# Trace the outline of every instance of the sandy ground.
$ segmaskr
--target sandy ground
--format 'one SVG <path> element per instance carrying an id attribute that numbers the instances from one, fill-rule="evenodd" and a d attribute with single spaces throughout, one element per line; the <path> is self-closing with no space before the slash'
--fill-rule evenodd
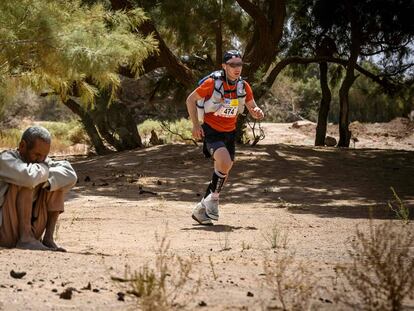
<path id="1" fill-rule="evenodd" d="M 191 208 L 200 200 L 211 174 L 211 162 L 202 157 L 201 147 L 186 145 L 163 145 L 104 156 L 70 158 L 79 175 L 79 182 L 68 197 L 65 213 L 61 217 L 56 236 L 58 242 L 68 249 L 67 253 L 42 252 L 0 249 L 0 310 L 127 310 L 138 308 L 135 297 L 127 294 L 124 301 L 118 300 L 118 293 L 125 293 L 130 289 L 127 284 L 114 281 L 110 277 L 125 278 L 125 270 L 136 271 L 146 264 L 153 268 L 160 237 L 165 237 L 170 243 L 169 252 L 185 259 L 193 258 L 193 269 L 183 295 L 177 300 L 189 310 L 258 310 L 279 305 L 265 282 L 264 263 L 265 258 L 274 263 L 276 256 L 292 255 L 296 264 L 301 264 L 314 274 L 319 286 L 312 301 L 314 310 L 339 310 L 347 308 L 334 299 L 339 290 L 335 270 L 337 265 L 349 262 L 348 250 L 357 225 L 363 230 L 368 230 L 370 209 L 376 224 L 396 217 L 386 206 L 393 197 L 389 186 L 393 186 L 414 215 L 414 135 L 409 123 L 407 132 L 400 131 L 397 138 L 386 125 L 353 125 L 360 128 L 355 148 L 345 149 L 312 147 L 314 125 L 300 122 L 298 128 L 288 124 L 271 125 L 263 124 L 267 138 L 254 147 L 238 147 L 237 161 L 222 194 L 219 221 L 212 227 L 199 226 L 191 218 Z M 283 238 L 277 248 L 272 248 L 268 240 L 275 228 Z M 72 299 L 61 299 L 60 294 L 67 288 L 73 288 Z M 177 275 L 178 266 L 171 261 L 169 278 L 174 279 Z M 10 270 L 27 273 L 22 279 L 15 279 L 10 276 Z M 200 279 L 199 292 L 195 295 L 188 295 L 195 286 Z M 406 300 L 406 309 L 414 308 L 414 301 Z M 406 229 L 412 231 L 414 226 L 411 222 Z M 336 129 L 330 127 L 333 136 Z"/>

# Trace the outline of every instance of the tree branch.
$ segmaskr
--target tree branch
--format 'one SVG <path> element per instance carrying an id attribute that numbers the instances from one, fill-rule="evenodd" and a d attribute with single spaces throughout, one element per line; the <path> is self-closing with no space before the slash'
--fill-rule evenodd
<path id="1" fill-rule="evenodd" d="M 276 79 L 279 73 L 287 66 L 294 63 L 299 64 L 305 64 L 326 62 L 339 64 L 345 66 L 348 64 L 348 60 L 332 57 L 320 57 L 308 58 L 297 56 L 293 56 L 285 59 L 276 64 L 276 65 L 270 73 L 263 84 L 265 88 L 269 89 Z M 392 83 L 385 79 L 381 79 L 385 76 L 383 75 L 376 75 L 360 66 L 361 65 L 356 64 L 355 69 L 373 81 L 386 88 L 392 87 Z"/>
<path id="2" fill-rule="evenodd" d="M 237 2 L 244 11 L 249 15 L 250 15 L 255 22 L 256 23 L 260 25 L 260 27 L 267 27 L 267 18 L 258 6 L 254 4 L 247 0 L 236 0 Z"/>

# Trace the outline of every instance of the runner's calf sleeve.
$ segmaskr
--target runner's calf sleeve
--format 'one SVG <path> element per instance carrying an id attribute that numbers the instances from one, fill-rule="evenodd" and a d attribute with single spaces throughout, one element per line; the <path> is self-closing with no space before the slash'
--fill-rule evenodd
<path id="1" fill-rule="evenodd" d="M 214 172 L 212 176 L 212 178 L 208 187 L 205 194 L 204 198 L 205 198 L 211 193 L 217 192 L 218 193 L 220 192 L 222 188 L 227 175 L 223 173 L 216 170 L 214 170 Z"/>

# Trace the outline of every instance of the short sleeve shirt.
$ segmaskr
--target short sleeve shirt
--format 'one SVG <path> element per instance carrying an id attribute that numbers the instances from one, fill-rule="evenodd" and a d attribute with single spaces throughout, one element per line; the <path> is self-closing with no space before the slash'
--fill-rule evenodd
<path id="1" fill-rule="evenodd" d="M 204 122 L 206 123 L 214 129 L 221 132 L 230 132 L 236 130 L 237 117 L 229 118 L 218 116 L 213 113 L 206 113 L 204 116 Z M 196 90 L 197 94 L 207 100 L 212 96 L 214 90 L 215 82 L 214 78 L 209 78 L 202 83 Z M 228 91 L 236 90 L 237 85 L 230 85 L 223 81 L 223 85 L 225 93 L 225 98 L 233 99 L 237 98 L 237 92 L 225 92 Z M 249 84 L 244 80 L 246 95 L 245 101 L 246 103 L 254 99 L 252 90 Z"/>

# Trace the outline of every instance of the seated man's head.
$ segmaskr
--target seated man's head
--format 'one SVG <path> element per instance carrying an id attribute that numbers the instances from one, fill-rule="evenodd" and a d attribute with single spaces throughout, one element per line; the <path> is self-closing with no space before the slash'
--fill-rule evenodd
<path id="1" fill-rule="evenodd" d="M 51 136 L 48 130 L 40 126 L 33 126 L 26 129 L 23 134 L 18 149 L 21 157 L 24 162 L 29 163 L 39 163 L 44 162 L 50 150 Z"/>

